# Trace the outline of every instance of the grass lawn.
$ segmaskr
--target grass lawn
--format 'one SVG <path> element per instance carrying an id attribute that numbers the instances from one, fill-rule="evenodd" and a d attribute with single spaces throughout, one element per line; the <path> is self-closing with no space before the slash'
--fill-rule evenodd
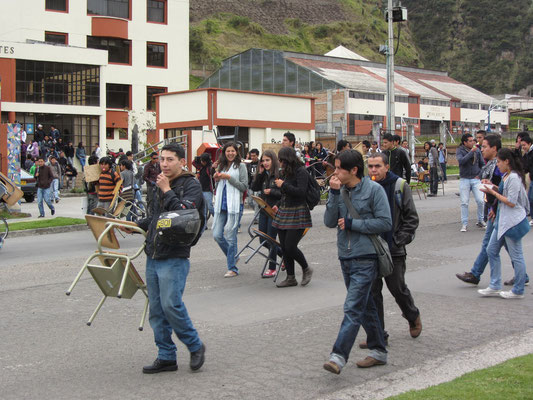
<path id="1" fill-rule="evenodd" d="M 447 175 L 454 174 L 459 174 L 459 167 L 457 166 L 448 166 L 447 165 L 446 170 Z"/>
<path id="2" fill-rule="evenodd" d="M 41 219 L 36 221 L 20 222 L 13 223 L 9 224 L 9 231 L 15 231 L 32 229 L 53 227 L 62 226 L 77 225 L 86 224 L 85 219 L 72 218 L 62 217 L 58 217 L 51 219 Z M 0 230 L 4 227 L 0 225 Z"/>
<path id="3" fill-rule="evenodd" d="M 464 375 L 452 381 L 418 391 L 412 391 L 396 396 L 387 398 L 390 400 L 457 400 L 461 399 L 476 400 L 486 400 L 533 399 L 533 353 L 525 356 L 516 358 L 490 368 L 472 372 Z"/>

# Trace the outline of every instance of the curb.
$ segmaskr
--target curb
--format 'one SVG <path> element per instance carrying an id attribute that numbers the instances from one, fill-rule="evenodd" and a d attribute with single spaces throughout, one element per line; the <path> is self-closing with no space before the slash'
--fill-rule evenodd
<path id="1" fill-rule="evenodd" d="M 38 235 L 42 235 L 58 233 L 71 232 L 88 230 L 88 226 L 82 224 L 80 225 L 70 225 L 53 227 L 45 228 L 32 229 L 16 231 L 10 231 L 8 235 L 7 239 L 12 238 L 31 236 Z"/>

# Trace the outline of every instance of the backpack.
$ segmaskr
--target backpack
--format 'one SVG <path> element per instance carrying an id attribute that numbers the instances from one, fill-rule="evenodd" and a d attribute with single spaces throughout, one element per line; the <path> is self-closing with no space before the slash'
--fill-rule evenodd
<path id="1" fill-rule="evenodd" d="M 306 196 L 306 202 L 309 210 L 313 210 L 316 205 L 320 202 L 320 187 L 316 179 L 310 174 L 309 175 Z"/>
<path id="2" fill-rule="evenodd" d="M 401 210 L 402 207 L 402 201 L 406 180 L 402 178 L 398 178 L 396 181 L 394 191 L 394 198 L 397 205 Z"/>

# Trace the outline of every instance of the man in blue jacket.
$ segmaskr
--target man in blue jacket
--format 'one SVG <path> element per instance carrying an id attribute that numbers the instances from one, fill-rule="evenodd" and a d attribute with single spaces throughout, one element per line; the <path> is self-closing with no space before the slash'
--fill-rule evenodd
<path id="1" fill-rule="evenodd" d="M 460 232 L 467 232 L 469 202 L 470 192 L 474 193 L 474 197 L 477 204 L 477 226 L 482 228 L 486 227 L 483 214 L 484 206 L 483 193 L 479 190 L 481 169 L 485 165 L 482 154 L 471 134 L 464 134 L 461 139 L 461 146 L 459 146 L 456 153 L 456 157 L 459 164 L 460 178 L 461 219 L 462 226 Z"/>
<path id="2" fill-rule="evenodd" d="M 324 364 L 324 369 L 330 372 L 339 374 L 346 363 L 360 327 L 363 326 L 368 336 L 367 342 L 370 353 L 368 357 L 356 363 L 357 367 L 364 368 L 386 364 L 387 358 L 383 332 L 371 291 L 372 284 L 378 273 L 377 255 L 369 235 L 388 232 L 393 228 L 388 201 L 384 189 L 378 184 L 363 176 L 364 164 L 362 155 L 356 150 L 345 150 L 338 154 L 335 160 L 335 174 L 330 181 L 330 191 L 324 217 L 325 225 L 330 228 L 337 228 L 337 240 L 338 254 L 347 291 L 344 307 L 344 316 L 337 339 L 333 347 L 329 361 Z M 344 202 L 340 187 L 348 191 L 348 196 L 352 205 L 360 215 L 360 219 L 353 219 Z"/>

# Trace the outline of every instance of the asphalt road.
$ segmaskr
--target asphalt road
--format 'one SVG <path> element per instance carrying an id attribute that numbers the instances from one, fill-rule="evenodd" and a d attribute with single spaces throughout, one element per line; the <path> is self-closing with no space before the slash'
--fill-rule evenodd
<path id="1" fill-rule="evenodd" d="M 86 258 L 95 250 L 95 241 L 88 231 L 8 239 L 0 254 L 0 302 L 2 306 L 0 328 L 0 386 L 2 399 L 139 399 L 144 398 L 244 399 L 377 398 L 448 379 L 472 369 L 494 364 L 506 358 L 533 351 L 533 293 L 531 285 L 526 288 L 526 299 L 516 301 L 479 297 L 474 287 L 460 283 L 454 275 L 469 269 L 478 252 L 483 233 L 471 220 L 469 232 L 459 233 L 459 199 L 454 195 L 458 183 L 452 182 L 446 186 L 446 196 L 423 200 L 415 196 L 422 223 L 415 240 L 409 248 L 407 281 L 421 313 L 424 328 L 421 336 L 414 341 L 408 334 L 408 325 L 385 288 L 386 327 L 390 335 L 389 364 L 364 371 L 355 367 L 354 361 L 365 357 L 366 352 L 354 347 L 348 364 L 338 377 L 321 369 L 339 330 L 345 293 L 335 248 L 335 231 L 324 227 L 322 220 L 324 205 L 313 210 L 313 227 L 301 243 L 301 248 L 316 272 L 309 286 L 279 289 L 269 280 L 260 278 L 261 261 L 257 256 L 247 265 L 240 261 L 240 276 L 224 280 L 225 264 L 221 253 L 208 230 L 193 251 L 185 301 L 196 327 L 207 346 L 206 363 L 200 372 L 193 373 L 188 369 L 189 354 L 178 341 L 179 372 L 152 376 L 142 375 L 141 366 L 151 363 L 157 354 L 148 322 L 143 333 L 136 329 L 143 307 L 143 296 L 139 293 L 131 300 L 108 299 L 91 328 L 85 325 L 102 294 L 87 273 L 69 297 L 64 294 Z M 80 199 L 63 199 L 57 213 L 74 214 Z M 138 236 L 120 239 L 123 250 L 131 251 L 142 242 Z M 533 262 L 532 237 L 530 233 L 523 241 L 527 265 Z M 503 278 L 509 278 L 512 273 L 508 256 L 503 254 Z M 144 259 L 142 255 L 135 265 L 144 276 Z M 239 236 L 239 249 L 248 237 L 245 228 Z M 249 211 L 243 218 L 243 229 L 251 218 Z M 488 270 L 479 286 L 488 286 Z M 472 199 L 471 216 L 475 216 Z"/>

